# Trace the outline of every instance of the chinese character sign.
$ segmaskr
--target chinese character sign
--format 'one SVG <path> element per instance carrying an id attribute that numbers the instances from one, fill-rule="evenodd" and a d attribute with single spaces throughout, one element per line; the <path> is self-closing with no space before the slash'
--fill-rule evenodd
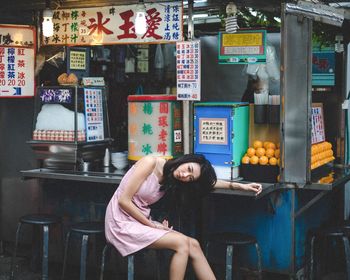
<path id="1" fill-rule="evenodd" d="M 0 97 L 30 97 L 34 95 L 35 89 L 34 75 L 35 55 L 35 46 L 34 42 L 35 34 L 35 30 L 33 27 L 25 26 L 22 27 L 10 26 L 5 27 L 0 25 Z"/>
<path id="2" fill-rule="evenodd" d="M 171 156 L 172 150 L 172 136 L 173 138 L 171 110 L 172 107 L 171 102 L 165 101 L 158 102 L 129 102 L 129 116 L 128 120 L 129 126 L 128 128 L 129 132 L 129 159 L 133 160 L 137 160 L 144 156 L 149 154 L 161 156 Z"/>
<path id="3" fill-rule="evenodd" d="M 177 100 L 200 100 L 200 94 L 201 72 L 200 74 L 201 64 L 200 41 L 191 41 L 189 42 L 178 42 L 176 45 L 176 57 L 177 79 Z"/>
<path id="4" fill-rule="evenodd" d="M 219 49 L 218 56 L 220 64 L 245 64 L 266 63 L 266 30 L 245 30 L 243 31 L 239 31 L 236 33 L 219 33 Z"/>
<path id="5" fill-rule="evenodd" d="M 5 47 L 0 46 L 0 97 L 29 97 L 34 95 L 34 49 L 25 48 Z"/>
<path id="6" fill-rule="evenodd" d="M 61 10 L 55 10 L 53 18 L 54 28 L 54 32 L 53 36 L 43 38 L 44 44 L 51 45 L 85 45 L 108 44 L 130 43 L 151 42 L 174 42 L 182 40 L 183 27 L 182 26 L 182 17 L 183 13 L 182 2 L 166 2 L 162 3 L 145 3 L 146 12 L 147 32 L 143 35 L 136 35 L 134 23 L 136 12 L 137 5 L 109 6 L 104 7 Z"/>
<path id="7" fill-rule="evenodd" d="M 227 137 L 228 133 L 227 128 L 227 119 L 225 118 L 200 118 L 199 122 L 200 128 L 200 132 L 199 130 L 200 135 L 199 142 L 201 144 L 227 145 L 228 141 Z"/>
<path id="8" fill-rule="evenodd" d="M 84 51 L 70 51 L 70 69 L 75 70 L 85 70 L 86 68 L 86 52 Z"/>
<path id="9" fill-rule="evenodd" d="M 15 47 L 13 46 L 20 47 L 34 47 L 35 41 L 35 27 L 30 26 L 12 25 L 0 25 L 0 46 Z"/>

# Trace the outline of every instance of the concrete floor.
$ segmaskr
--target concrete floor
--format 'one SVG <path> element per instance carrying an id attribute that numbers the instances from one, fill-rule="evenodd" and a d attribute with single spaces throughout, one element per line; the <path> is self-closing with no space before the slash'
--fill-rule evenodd
<path id="1" fill-rule="evenodd" d="M 19 256 L 15 262 L 15 280 L 41 280 L 40 266 L 35 272 L 31 267 L 31 261 L 29 257 L 24 254 L 29 252 L 19 251 Z M 154 266 L 150 265 L 147 260 L 150 256 L 146 256 L 146 258 L 139 258 L 139 261 L 135 261 L 135 267 L 137 267 L 136 276 L 136 280 L 154 280 L 156 276 L 150 276 L 149 270 L 153 270 Z M 0 280 L 10 280 L 10 271 L 12 250 L 10 249 L 0 251 Z M 61 280 L 62 264 L 60 263 L 50 263 L 49 268 L 49 280 Z M 74 265 L 70 265 L 67 270 L 65 280 L 79 280 L 79 267 Z M 107 268 L 106 274 L 104 280 L 113 280 L 117 279 L 120 280 L 127 279 L 126 273 L 120 274 L 116 273 L 113 269 Z M 99 280 L 99 264 L 96 264 L 94 268 L 89 267 L 87 275 L 87 280 Z M 345 280 L 346 278 L 343 273 L 333 273 L 316 280 Z M 291 279 L 284 275 L 270 274 L 264 273 L 263 280 L 287 280 Z M 245 274 L 240 280 L 254 280 L 258 278 L 251 274 Z M 217 268 L 213 267 L 218 279 L 219 280 L 224 279 L 222 273 Z M 161 275 L 167 274 L 166 269 L 161 268 Z M 194 276 L 188 276 L 185 280 L 194 280 Z M 162 277 L 162 280 L 167 280 L 166 278 Z M 303 278 L 299 280 L 308 280 Z"/>

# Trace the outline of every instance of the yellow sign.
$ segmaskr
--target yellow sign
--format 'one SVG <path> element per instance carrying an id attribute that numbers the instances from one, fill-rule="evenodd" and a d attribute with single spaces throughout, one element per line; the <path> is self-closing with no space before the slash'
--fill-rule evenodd
<path id="1" fill-rule="evenodd" d="M 259 46 L 263 45 L 263 34 L 261 33 L 246 33 L 242 34 L 237 33 L 233 34 L 223 34 L 222 37 L 222 47 L 239 46 Z"/>

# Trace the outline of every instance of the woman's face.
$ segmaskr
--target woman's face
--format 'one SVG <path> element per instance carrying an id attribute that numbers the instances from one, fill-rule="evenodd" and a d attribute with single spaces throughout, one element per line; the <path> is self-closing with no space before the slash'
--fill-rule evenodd
<path id="1" fill-rule="evenodd" d="M 198 179 L 200 176 L 200 164 L 192 162 L 188 162 L 190 163 L 186 163 L 182 164 L 176 168 L 173 172 L 173 174 L 174 178 L 180 181 L 185 182 L 192 182 L 198 180 Z"/>

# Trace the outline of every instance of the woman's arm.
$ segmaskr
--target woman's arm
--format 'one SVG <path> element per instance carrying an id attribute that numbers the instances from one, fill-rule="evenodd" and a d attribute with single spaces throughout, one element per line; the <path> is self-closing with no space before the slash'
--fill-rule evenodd
<path id="1" fill-rule="evenodd" d="M 153 227 L 157 226 L 151 222 L 135 205 L 132 201 L 133 196 L 139 189 L 141 185 L 153 171 L 155 167 L 157 162 L 156 158 L 149 156 L 147 156 L 142 158 L 137 162 L 135 166 L 135 170 L 133 174 L 129 179 L 128 184 L 124 192 L 120 196 L 118 201 L 121 208 L 130 215 L 141 223 L 148 226 Z"/>
<path id="2" fill-rule="evenodd" d="M 261 184 L 255 183 L 250 183 L 244 184 L 236 182 L 233 182 L 221 180 L 218 179 L 215 185 L 214 184 L 214 188 L 222 188 L 227 189 L 238 190 L 251 191 L 256 193 L 256 195 L 262 192 L 262 188 Z"/>

